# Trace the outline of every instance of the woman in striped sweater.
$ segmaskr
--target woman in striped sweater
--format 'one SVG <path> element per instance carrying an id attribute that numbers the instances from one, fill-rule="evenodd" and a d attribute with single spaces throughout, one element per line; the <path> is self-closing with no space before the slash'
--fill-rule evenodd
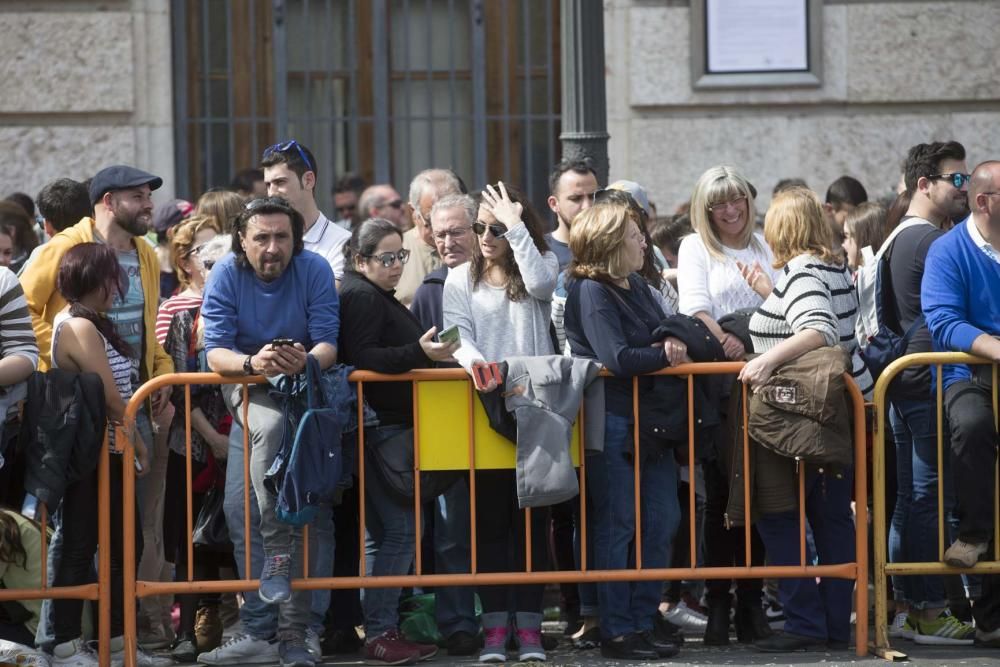
<path id="1" fill-rule="evenodd" d="M 746 270 L 748 283 L 766 299 L 750 320 L 750 333 L 755 351 L 763 354 L 746 363 L 739 376 L 742 381 L 756 388 L 766 381 L 777 367 L 823 346 L 841 346 L 853 358 L 852 374 L 861 391 L 869 397 L 873 382 L 858 353 L 854 329 L 859 310 L 849 271 L 840 256 L 833 254 L 829 228 L 824 222 L 821 203 L 816 194 L 804 188 L 795 188 L 776 195 L 765 217 L 764 235 L 775 256 L 774 266 L 782 270 L 774 286 L 758 265 Z M 766 651 L 790 651 L 814 648 L 846 648 L 849 640 L 853 582 L 848 580 L 804 578 L 781 580 L 779 590 L 786 617 L 783 633 L 755 642 L 758 649 Z M 854 559 L 854 526 L 851 512 L 852 478 L 850 467 L 834 472 L 820 468 L 806 468 L 805 513 L 812 530 L 820 564 L 848 563 Z M 761 514 L 756 523 L 771 565 L 799 565 L 798 511 Z M 795 462 L 788 459 L 788 475 L 795 475 Z"/>

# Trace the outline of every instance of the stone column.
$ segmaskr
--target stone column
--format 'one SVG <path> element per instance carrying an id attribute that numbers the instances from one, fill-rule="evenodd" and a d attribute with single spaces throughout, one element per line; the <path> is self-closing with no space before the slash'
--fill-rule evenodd
<path id="1" fill-rule="evenodd" d="M 604 13 L 603 0 L 561 0 L 562 122 L 562 154 L 564 159 L 589 158 L 594 166 L 601 186 L 607 183 L 609 168 L 607 145 L 608 141 L 605 87 Z"/>

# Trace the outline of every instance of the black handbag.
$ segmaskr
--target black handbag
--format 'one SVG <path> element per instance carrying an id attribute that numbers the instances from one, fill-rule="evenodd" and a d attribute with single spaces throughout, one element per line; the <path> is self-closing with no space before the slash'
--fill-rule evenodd
<path id="1" fill-rule="evenodd" d="M 412 503 L 414 499 L 414 437 L 413 428 L 409 427 L 382 439 L 378 436 L 379 429 L 368 429 L 365 435 L 365 454 L 366 460 L 393 496 L 402 503 Z M 430 500 L 446 491 L 460 478 L 464 475 L 463 471 L 421 471 L 421 499 L 425 501 Z"/>
<path id="2" fill-rule="evenodd" d="M 220 552 L 231 552 L 233 548 L 224 513 L 224 501 L 225 497 L 224 488 L 217 484 L 206 493 L 200 510 L 193 527 L 192 540 L 195 545 L 206 550 Z"/>

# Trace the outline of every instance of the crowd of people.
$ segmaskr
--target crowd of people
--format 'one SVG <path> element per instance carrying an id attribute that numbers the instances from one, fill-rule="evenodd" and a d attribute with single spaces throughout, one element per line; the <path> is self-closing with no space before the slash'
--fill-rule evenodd
<path id="1" fill-rule="evenodd" d="M 964 147 L 954 141 L 917 144 L 905 156 L 900 192 L 880 204 L 850 175 L 835 180 L 821 199 L 801 178 L 781 181 L 763 212 L 750 175 L 724 164 L 705 170 L 674 215 L 660 216 L 642 185 L 625 179 L 603 187 L 587 160 L 564 160 L 552 169 L 548 201 L 553 227 L 512 183 L 489 183 L 471 191 L 454 171 L 432 167 L 414 176 L 405 201 L 393 187 L 346 174 L 333 185 L 334 217 L 317 206 L 318 164 L 309 148 L 292 139 L 267 148 L 258 168 L 239 172 L 230 187 L 153 207 L 162 178 L 127 165 L 106 166 L 85 183 L 60 178 L 32 198 L 19 193 L 0 203 L 0 379 L 6 418 L 0 450 L 0 580 L 7 589 L 39 587 L 42 541 L 48 542 L 49 585 L 72 586 L 94 581 L 98 506 L 97 451 L 116 437 L 128 401 L 144 381 L 178 371 L 267 377 L 270 383 L 163 387 L 142 405 L 133 434 L 137 495 L 123 500 L 121 454 L 111 455 L 111 656 L 119 665 L 124 651 L 122 503 L 135 502 L 139 580 L 260 579 L 259 588 L 239 594 L 156 596 L 140 600 L 138 664 L 316 665 L 324 654 L 360 651 L 369 664 L 401 665 L 432 659 L 440 646 L 406 637 L 400 615 L 401 589 L 292 590 L 307 563 L 310 577 L 358 576 L 362 551 L 368 576 L 407 575 L 421 549 L 424 573 L 472 572 L 470 506 L 475 506 L 477 573 L 579 569 L 583 557 L 592 571 L 696 566 L 799 565 L 799 493 L 808 522 L 808 562 L 829 565 L 854 561 L 853 470 L 852 413 L 843 378 L 848 373 L 867 400 L 886 361 L 910 352 L 956 350 L 1000 363 L 1000 161 L 985 161 L 969 172 Z M 413 451 L 415 415 L 411 381 L 375 382 L 365 386 L 364 495 L 350 466 L 331 501 L 318 507 L 307 532 L 283 516 L 270 479 L 288 426 L 279 389 L 313 363 L 325 374 L 345 366 L 389 375 L 436 367 L 465 369 L 494 430 L 511 444 L 512 469 L 476 469 L 474 493 L 466 475 L 427 477 L 420 531 L 413 510 L 413 484 L 376 465 L 390 451 Z M 839 579 L 609 581 L 560 586 L 565 633 L 575 647 L 618 660 L 669 659 L 692 634 L 717 647 L 735 640 L 772 652 L 849 647 L 854 582 Z M 938 476 L 943 477 L 947 564 L 967 568 L 991 550 L 998 432 L 993 412 L 993 365 L 912 367 L 892 382 L 889 395 L 890 561 L 937 560 Z M 435 588 L 434 614 L 443 649 L 486 662 L 545 661 L 554 639 L 542 632 L 544 584 Z M 894 576 L 892 636 L 922 643 L 1000 647 L 1000 588 L 994 575 Z M 0 638 L 44 650 L 52 665 L 97 666 L 92 615 L 82 600 L 0 604 Z M 688 457 L 688 385 L 677 377 L 648 375 L 668 367 L 711 361 L 745 361 L 738 375 L 697 378 L 694 458 Z M 585 517 L 569 453 L 571 424 L 585 405 Z M 944 394 L 945 468 L 937 470 L 936 384 Z M 358 433 L 345 431 L 338 446 L 347 462 L 357 461 Z M 751 479 L 743 480 L 743 433 L 750 435 Z M 43 537 L 37 518 L 44 505 L 55 531 Z M 359 544 L 360 507 L 365 509 L 365 544 Z"/>

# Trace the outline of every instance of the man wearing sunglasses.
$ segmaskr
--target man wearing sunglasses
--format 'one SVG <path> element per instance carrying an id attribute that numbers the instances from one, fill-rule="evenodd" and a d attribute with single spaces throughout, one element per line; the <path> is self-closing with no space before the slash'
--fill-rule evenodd
<path id="1" fill-rule="evenodd" d="M 952 225 L 954 220 L 964 218 L 967 213 L 968 173 L 964 146 L 955 141 L 918 144 L 910 149 L 904 164 L 904 180 L 911 197 L 910 206 L 884 252 L 888 260 L 888 279 L 881 282 L 889 323 L 899 336 L 915 325 L 905 353 L 932 351 L 931 337 L 923 320 L 920 288 L 929 249 Z M 899 488 L 898 498 L 908 498 L 910 502 L 897 502 L 892 520 L 890 562 L 938 560 L 936 527 L 938 518 L 937 430 L 936 406 L 933 401 L 930 369 L 924 366 L 907 369 L 894 383 L 888 412 L 896 449 Z M 973 629 L 947 614 L 948 597 L 943 577 L 915 576 L 893 582 L 910 604 L 909 616 L 894 623 L 894 634 L 911 638 L 918 643 L 939 643 L 969 644 L 973 637 Z M 945 512 L 952 513 L 953 504 L 950 480 L 945 478 Z"/>
<path id="2" fill-rule="evenodd" d="M 342 277 L 344 266 L 343 247 L 350 239 L 350 232 L 328 219 L 318 208 L 315 197 L 315 190 L 317 182 L 317 166 L 314 156 L 308 148 L 293 139 L 270 146 L 264 151 L 261 163 L 268 196 L 279 196 L 287 200 L 303 217 L 305 226 L 303 241 L 305 248 L 324 257 L 332 268 L 338 285 Z"/>
<path id="3" fill-rule="evenodd" d="M 394 224 L 401 232 L 405 232 L 413 225 L 406 214 L 405 203 L 393 186 L 388 184 L 375 184 L 365 189 L 361 195 L 358 205 L 361 215 L 361 220 L 372 218 L 380 218 L 385 219 Z"/>
<path id="4" fill-rule="evenodd" d="M 411 259 L 404 269 L 395 293 L 398 300 L 405 305 L 409 306 L 424 277 L 441 266 L 442 262 L 435 245 L 431 223 L 431 209 L 438 200 L 449 195 L 465 193 L 465 189 L 458 178 L 452 171 L 445 169 L 427 169 L 417 174 L 410 184 L 408 209 L 414 225 L 403 237 L 403 247 L 412 253 Z"/>

